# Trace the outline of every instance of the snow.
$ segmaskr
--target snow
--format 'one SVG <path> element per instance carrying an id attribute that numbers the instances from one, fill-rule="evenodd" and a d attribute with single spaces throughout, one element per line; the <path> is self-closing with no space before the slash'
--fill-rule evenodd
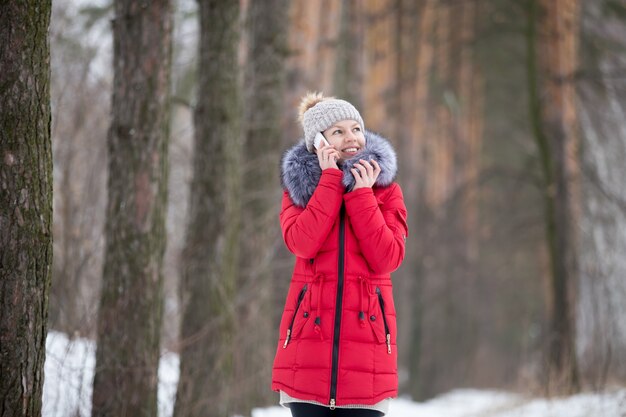
<path id="1" fill-rule="evenodd" d="M 95 343 L 87 339 L 77 338 L 71 341 L 64 333 L 56 332 L 49 332 L 46 342 L 46 359 L 44 369 L 45 374 L 42 417 L 89 417 L 91 413 L 91 405 L 92 387 L 95 365 Z M 158 404 L 160 417 L 168 417 L 172 416 L 179 371 L 179 362 L 177 354 L 166 352 L 161 356 L 159 370 Z"/>
<path id="2" fill-rule="evenodd" d="M 626 417 L 626 388 L 617 388 L 599 393 L 584 393 L 569 397 L 549 399 L 541 398 L 530 398 L 517 394 L 494 391 L 465 389 L 453 391 L 425 402 L 414 402 L 406 398 L 400 398 L 392 401 L 388 417 Z M 88 417 L 91 413 L 91 401 L 92 385 L 95 363 L 95 345 L 93 341 L 77 338 L 70 340 L 64 333 L 50 332 L 47 337 L 43 405 L 43 417 Z M 159 389 L 158 393 L 159 417 L 172 417 L 179 366 L 177 354 L 167 352 L 162 355 L 159 370 Z M 278 406 L 254 409 L 251 417 L 291 417 L 289 410 Z"/>

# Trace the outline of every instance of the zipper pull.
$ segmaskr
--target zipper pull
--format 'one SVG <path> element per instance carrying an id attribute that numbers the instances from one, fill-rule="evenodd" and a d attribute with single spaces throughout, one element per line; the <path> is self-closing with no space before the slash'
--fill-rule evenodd
<path id="1" fill-rule="evenodd" d="M 286 348 L 290 339 L 291 329 L 289 329 L 287 331 L 287 335 L 283 346 L 284 350 Z"/>
<path id="2" fill-rule="evenodd" d="M 388 354 L 391 354 L 391 348 L 390 335 L 391 334 L 387 333 L 386 338 L 387 348 Z"/>
<path id="3" fill-rule="evenodd" d="M 336 403 L 334 398 L 330 400 L 330 410 L 334 410 L 335 409 L 335 405 Z"/>

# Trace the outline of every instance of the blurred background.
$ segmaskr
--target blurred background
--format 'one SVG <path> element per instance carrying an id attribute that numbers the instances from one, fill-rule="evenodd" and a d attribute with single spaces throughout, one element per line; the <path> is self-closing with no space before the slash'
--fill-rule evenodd
<path id="1" fill-rule="evenodd" d="M 164 237 L 161 349 L 180 354 L 192 345 L 207 373 L 202 387 L 208 402 L 228 402 L 228 408 L 244 415 L 252 408 L 277 403 L 269 387 L 278 326 L 294 260 L 282 243 L 278 220 L 281 190 L 278 165 L 283 152 L 303 136 L 295 112 L 301 96 L 309 90 L 350 100 L 361 111 L 367 128 L 390 139 L 399 155 L 399 181 L 409 210 L 410 229 L 405 262 L 393 276 L 398 321 L 400 391 L 419 401 L 458 387 L 494 388 L 533 393 L 552 394 L 626 384 L 626 100 L 626 3 L 622 0 L 398 0 L 240 1 L 234 19 L 204 18 L 194 0 L 175 0 L 172 7 L 171 98 L 168 109 L 169 127 L 166 226 Z M 54 171 L 54 249 L 49 328 L 73 337 L 96 339 L 105 255 L 108 163 L 107 138 L 112 116 L 113 66 L 112 1 L 54 0 L 50 27 L 52 120 Z M 239 134 L 228 151 L 216 146 L 201 154 L 195 146 L 212 127 L 200 125 L 199 106 L 231 106 L 228 94 L 202 96 L 203 72 L 213 74 L 220 68 L 235 75 L 239 91 L 235 106 Z M 210 242 L 193 241 L 191 232 L 199 220 L 194 205 L 208 204 L 199 187 L 194 188 L 194 155 L 206 157 L 196 168 L 227 159 L 229 164 L 216 178 L 227 201 L 220 213 L 223 236 Z M 234 65 L 222 62 L 198 41 L 229 22 L 237 54 Z M 203 293 L 193 283 L 194 252 L 222 262 L 217 279 L 199 276 L 215 284 Z M 203 296 L 206 309 L 185 307 L 194 294 Z"/>

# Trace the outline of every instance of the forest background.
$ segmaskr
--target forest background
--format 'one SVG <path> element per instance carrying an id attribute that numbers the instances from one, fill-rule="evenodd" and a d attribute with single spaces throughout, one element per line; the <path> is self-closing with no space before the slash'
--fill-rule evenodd
<path id="1" fill-rule="evenodd" d="M 278 221 L 280 198 L 279 162 L 283 151 L 303 135 L 295 115 L 300 96 L 311 90 L 347 99 L 360 109 L 367 127 L 391 139 L 399 155 L 399 176 L 409 211 L 410 231 L 404 265 L 393 275 L 398 321 L 400 392 L 422 400 L 457 387 L 486 387 L 553 395 L 626 384 L 626 129 L 626 2 L 619 0 L 443 0 L 197 1 L 54 1 L 49 10 L 51 144 L 53 172 L 52 267 L 40 293 L 49 294 L 49 321 L 35 325 L 98 341 L 93 414 L 110 415 L 134 392 L 137 410 L 155 410 L 155 367 L 163 349 L 181 354 L 181 376 L 174 414 L 195 416 L 201 407 L 218 404 L 215 415 L 232 415 L 277 402 L 269 384 L 278 326 L 294 260 L 282 243 Z M 145 58 L 146 82 L 124 67 L 123 53 Z M 139 209 L 147 213 L 135 236 L 131 230 Z M 3 170 L 9 169 L 8 141 L 3 140 Z"/>

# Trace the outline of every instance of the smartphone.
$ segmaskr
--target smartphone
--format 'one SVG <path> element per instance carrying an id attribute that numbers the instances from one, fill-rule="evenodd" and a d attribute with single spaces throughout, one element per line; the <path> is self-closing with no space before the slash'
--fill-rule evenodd
<path id="1" fill-rule="evenodd" d="M 321 147 L 329 145 L 329 144 L 321 132 L 318 132 L 315 137 L 314 141 L 314 145 L 316 149 L 320 149 Z"/>

